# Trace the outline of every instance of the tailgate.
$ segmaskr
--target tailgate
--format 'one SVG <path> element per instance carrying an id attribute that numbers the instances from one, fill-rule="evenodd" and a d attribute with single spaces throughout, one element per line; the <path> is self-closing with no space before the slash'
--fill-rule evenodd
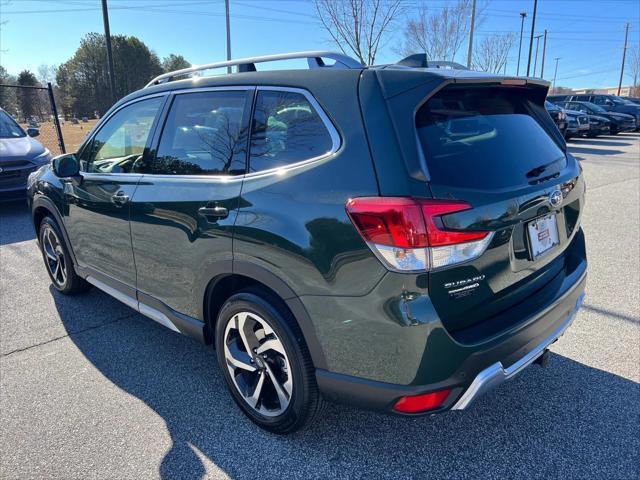
<path id="1" fill-rule="evenodd" d="M 564 146 L 549 129 L 543 103 L 537 92 L 525 86 L 471 85 L 449 85 L 429 98 L 417 111 L 415 120 L 418 137 L 425 161 L 425 173 L 434 199 L 462 200 L 473 208 L 443 216 L 441 221 L 445 229 L 474 232 L 488 232 L 492 239 L 483 254 L 472 260 L 432 269 L 430 273 L 429 292 L 435 307 L 445 326 L 451 331 L 464 329 L 493 316 L 534 295 L 541 295 L 545 286 L 563 272 L 565 250 L 578 230 L 584 190 L 580 167 L 572 156 L 565 153 Z"/>

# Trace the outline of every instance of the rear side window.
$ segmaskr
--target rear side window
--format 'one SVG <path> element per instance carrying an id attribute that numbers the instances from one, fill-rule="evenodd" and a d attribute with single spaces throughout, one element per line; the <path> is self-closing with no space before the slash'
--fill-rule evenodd
<path id="1" fill-rule="evenodd" d="M 566 166 L 566 158 L 563 152 L 531 114 L 522 92 L 501 88 L 484 87 L 480 88 L 455 88 L 445 89 L 438 93 L 420 108 L 416 116 L 416 126 L 420 142 L 425 156 L 432 183 L 466 188 L 485 189 L 496 189 L 526 184 L 541 174 L 545 176 Z"/>
<path id="2" fill-rule="evenodd" d="M 320 116 L 306 97 L 300 93 L 285 91 L 258 91 L 253 121 L 250 156 L 250 172 L 256 172 L 276 168 L 321 156 L 331 151 L 333 144 L 332 137 Z"/>
<path id="3" fill-rule="evenodd" d="M 237 175 L 245 173 L 246 134 L 243 134 L 243 118 L 247 96 L 246 91 L 211 91 L 208 92 L 187 93 L 176 95 L 165 123 L 156 155 L 147 171 L 153 174 L 178 175 Z"/>

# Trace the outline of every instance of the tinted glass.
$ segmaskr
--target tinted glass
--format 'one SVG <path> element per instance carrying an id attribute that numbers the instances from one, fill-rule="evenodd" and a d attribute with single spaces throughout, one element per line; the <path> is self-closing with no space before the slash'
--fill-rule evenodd
<path id="1" fill-rule="evenodd" d="M 560 111 L 560 107 L 554 104 L 547 101 L 545 101 L 545 108 L 549 111 Z"/>
<path id="2" fill-rule="evenodd" d="M 579 95 L 577 96 L 576 96 L 572 99 L 579 101 L 589 101 L 591 97 L 590 95 Z M 596 98 L 598 98 L 597 96 Z"/>
<path id="3" fill-rule="evenodd" d="M 569 107 L 571 110 L 583 112 L 588 113 L 589 111 L 588 107 L 583 104 L 577 103 L 571 103 Z"/>
<path id="4" fill-rule="evenodd" d="M 253 123 L 250 160 L 250 171 L 255 172 L 283 166 L 323 155 L 330 151 L 332 147 L 332 138 L 321 118 L 303 94 L 291 92 L 275 91 L 260 91 L 257 98 Z"/>
<path id="5" fill-rule="evenodd" d="M 201 92 L 176 95 L 164 127 L 156 156 L 146 171 L 155 174 L 178 175 L 236 175 L 245 173 L 246 135 L 242 132 L 243 118 L 247 96 L 246 91 L 222 91 L 218 92 Z"/>
<path id="6" fill-rule="evenodd" d="M 0 138 L 15 138 L 24 137 L 26 134 L 18 125 L 8 114 L 3 111 L 0 111 Z"/>
<path id="7" fill-rule="evenodd" d="M 81 155 L 81 169 L 88 172 L 99 173 L 129 173 L 140 169 L 143 154 L 154 121 L 164 100 L 161 96 L 134 103 L 118 111 L 103 125 L 93 139 L 89 147 Z"/>
<path id="8" fill-rule="evenodd" d="M 566 156 L 541 126 L 530 114 L 530 109 L 521 93 L 499 88 L 452 88 L 443 90 L 421 107 L 416 116 L 417 131 L 427 161 L 429 173 L 434 183 L 468 188 L 493 189 L 525 184 L 533 179 L 536 171 L 543 171 L 545 175 L 566 165 Z M 540 170 L 541 165 L 548 168 Z"/>

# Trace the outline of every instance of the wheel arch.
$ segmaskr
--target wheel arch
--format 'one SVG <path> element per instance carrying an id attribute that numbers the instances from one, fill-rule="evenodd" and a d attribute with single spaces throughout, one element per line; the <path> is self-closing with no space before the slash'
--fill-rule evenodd
<path id="1" fill-rule="evenodd" d="M 218 272 L 209 282 L 205 290 L 204 300 L 202 306 L 202 316 L 207 327 L 207 342 L 212 342 L 218 315 L 226 300 L 234 294 L 243 290 L 251 289 L 260 290 L 266 301 L 271 301 L 284 310 L 297 325 L 302 333 L 303 339 L 310 353 L 315 368 L 326 368 L 326 361 L 313 324 L 302 302 L 292 289 L 276 275 L 261 267 L 246 262 L 234 262 L 232 271 L 226 271 Z"/>
<path id="2" fill-rule="evenodd" d="M 34 200 L 32 206 L 32 221 L 36 233 L 36 237 L 39 241 L 40 226 L 42 219 L 48 216 L 53 217 L 63 235 L 63 239 L 75 265 L 77 265 L 76 258 L 63 221 L 62 216 L 54 203 L 46 197 L 39 197 Z"/>

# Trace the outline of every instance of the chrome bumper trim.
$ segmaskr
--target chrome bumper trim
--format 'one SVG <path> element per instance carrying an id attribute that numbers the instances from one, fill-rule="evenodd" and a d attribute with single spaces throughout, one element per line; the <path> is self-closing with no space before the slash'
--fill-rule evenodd
<path id="1" fill-rule="evenodd" d="M 479 373 L 468 388 L 451 409 L 452 410 L 463 410 L 469 407 L 473 401 L 488 391 L 494 388 L 505 381 L 512 378 L 532 363 L 543 354 L 545 350 L 563 334 L 571 324 L 582 305 L 585 295 L 583 292 L 578 299 L 574 308 L 563 323 L 547 338 L 527 354 L 511 366 L 505 369 L 501 362 L 493 364 Z"/>

